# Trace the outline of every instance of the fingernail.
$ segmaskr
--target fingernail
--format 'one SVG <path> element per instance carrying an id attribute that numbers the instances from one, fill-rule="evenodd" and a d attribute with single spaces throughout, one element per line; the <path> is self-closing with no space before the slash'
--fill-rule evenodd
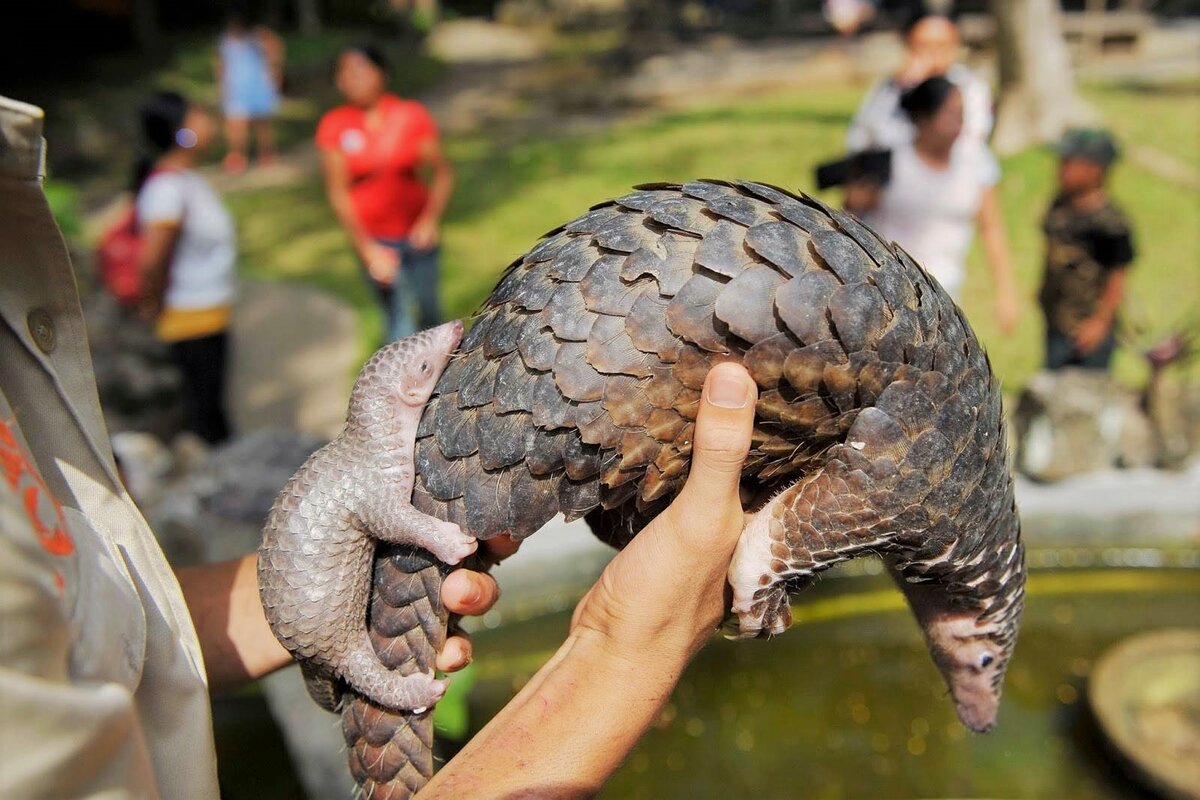
<path id="1" fill-rule="evenodd" d="M 708 401 L 714 405 L 725 408 L 733 409 L 745 407 L 750 393 L 746 383 L 738 377 L 723 370 L 718 370 L 714 376 L 708 387 Z"/>
<path id="2" fill-rule="evenodd" d="M 463 594 L 463 602 L 466 604 L 473 605 L 479 602 L 482 598 L 483 594 L 481 589 L 476 582 L 472 580 L 470 584 L 470 588 Z"/>

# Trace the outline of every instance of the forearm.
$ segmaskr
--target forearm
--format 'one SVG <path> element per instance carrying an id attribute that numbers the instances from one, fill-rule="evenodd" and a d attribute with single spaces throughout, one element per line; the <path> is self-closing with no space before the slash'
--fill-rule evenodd
<path id="1" fill-rule="evenodd" d="M 330 187 L 327 192 L 330 205 L 337 219 L 347 234 L 356 250 L 361 252 L 364 246 L 373 240 L 361 225 L 354 211 L 348 192 L 343 189 Z"/>
<path id="2" fill-rule="evenodd" d="M 980 214 L 979 220 L 985 255 L 994 283 L 998 287 L 1008 287 L 1014 284 L 1014 272 L 1004 224 L 998 206 L 998 201 L 993 195 L 986 200 Z"/>
<path id="3" fill-rule="evenodd" d="M 161 314 L 165 300 L 167 268 L 166 264 L 151 264 L 143 266 L 139 305 L 145 315 L 151 319 L 155 319 Z"/>
<path id="4" fill-rule="evenodd" d="M 349 189 L 350 185 L 350 177 L 341 154 L 335 151 L 323 151 L 321 156 L 327 197 L 332 210 L 360 256 L 374 240 L 361 224 L 354 209 Z"/>
<path id="5" fill-rule="evenodd" d="M 291 657 L 275 638 L 268 625 L 260 602 L 257 581 L 257 555 L 252 555 L 239 559 L 207 565 L 178 568 L 176 573 L 199 638 L 211 689 L 215 691 L 233 687 L 268 674 L 290 663 Z"/>
<path id="6" fill-rule="evenodd" d="M 1097 303 L 1095 314 L 1110 323 L 1114 320 L 1123 298 L 1126 273 L 1126 268 L 1110 269 L 1104 289 Z"/>
<path id="7" fill-rule="evenodd" d="M 421 215 L 435 222 L 440 221 L 449 202 L 453 188 L 454 177 L 451 167 L 443 161 L 439 163 L 435 169 L 427 203 Z"/>
<path id="8" fill-rule="evenodd" d="M 460 798 L 515 796 L 587 797 L 596 793 L 654 721 L 671 694 L 693 650 L 682 646 L 655 649 L 655 653 L 628 649 L 622 655 L 613 650 L 611 641 L 587 628 L 572 633 L 553 658 L 532 679 L 512 701 L 439 773 L 419 796 Z"/>
<path id="9" fill-rule="evenodd" d="M 567 641 L 523 689 L 425 788 L 422 798 L 587 797 L 595 795 L 658 716 L 691 658 L 710 640 L 728 605 L 726 574 L 745 520 L 739 497 L 741 470 L 751 439 L 757 390 L 753 380 L 741 365 L 722 364 L 710 371 L 701 397 L 693 440 L 693 459 L 687 483 L 676 500 L 615 557 L 576 608 Z"/>
<path id="10" fill-rule="evenodd" d="M 994 285 L 999 288 L 1013 286 L 1015 281 L 1011 257 L 1005 237 L 1002 235 L 985 238 L 985 256 L 991 272 Z"/>

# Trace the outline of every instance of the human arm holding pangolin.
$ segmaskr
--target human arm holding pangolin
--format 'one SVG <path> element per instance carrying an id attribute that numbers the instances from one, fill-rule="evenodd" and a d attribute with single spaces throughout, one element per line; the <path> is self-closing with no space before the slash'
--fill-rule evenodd
<path id="1" fill-rule="evenodd" d="M 697 421 L 690 478 L 677 499 L 615 557 L 576 609 L 566 642 L 515 698 L 424 788 L 419 797 L 591 796 L 605 783 L 659 714 L 688 663 L 711 637 L 728 607 L 726 572 L 744 523 L 739 494 L 741 467 L 749 448 L 757 389 L 743 366 L 723 363 L 709 373 Z"/>
<path id="2" fill-rule="evenodd" d="M 179 568 L 176 573 L 197 632 L 211 688 L 217 690 L 232 688 L 271 673 L 291 663 L 292 657 L 271 632 L 262 608 L 257 581 L 257 553 L 239 559 L 207 565 Z M 442 587 L 442 600 L 448 610 L 460 615 L 481 615 L 491 608 L 500 594 L 495 581 L 489 574 L 459 568 L 448 576 Z M 449 637 L 437 660 L 438 668 L 449 673 L 467 666 L 471 658 L 471 641 L 462 633 Z M 509 543 L 496 541 L 494 552 L 503 552 Z"/>

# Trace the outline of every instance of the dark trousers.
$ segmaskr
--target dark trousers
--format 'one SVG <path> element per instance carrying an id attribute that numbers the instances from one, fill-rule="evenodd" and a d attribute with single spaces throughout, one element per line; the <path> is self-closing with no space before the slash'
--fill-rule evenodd
<path id="1" fill-rule="evenodd" d="M 183 379 L 184 403 L 189 429 L 210 444 L 215 444 L 226 440 L 230 434 L 225 409 L 224 397 L 228 346 L 228 333 L 223 332 L 209 336 L 173 342 L 169 346 L 171 358 L 181 371 Z"/>
<path id="2" fill-rule="evenodd" d="M 396 341 L 419 331 L 442 323 L 438 294 L 438 247 L 424 250 L 414 248 L 407 241 L 380 240 L 381 244 L 394 250 L 400 255 L 401 266 L 394 285 L 385 286 L 371 280 L 385 314 L 385 336 L 388 341 Z"/>
<path id="3" fill-rule="evenodd" d="M 1111 329 L 1109 335 L 1097 348 L 1087 355 L 1082 355 L 1077 351 L 1072 337 L 1048 327 L 1046 337 L 1046 369 L 1055 370 L 1067 367 L 1078 367 L 1091 369 L 1108 370 L 1116 345 L 1115 334 Z"/>

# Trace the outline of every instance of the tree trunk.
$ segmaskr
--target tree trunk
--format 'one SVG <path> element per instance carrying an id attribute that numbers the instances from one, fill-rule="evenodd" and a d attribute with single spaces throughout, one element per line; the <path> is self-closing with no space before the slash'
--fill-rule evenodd
<path id="1" fill-rule="evenodd" d="M 1000 93 L 993 145 L 1000 154 L 1012 153 L 1034 144 L 1055 141 L 1069 126 L 1092 123 L 1096 117 L 1075 93 L 1072 67 L 1061 28 L 1061 12 L 1057 0 L 991 0 L 991 8 L 996 21 L 996 45 L 1000 79 Z"/>
<path id="2" fill-rule="evenodd" d="M 318 34 L 322 28 L 319 4 L 319 0 L 295 0 L 297 26 L 300 32 L 306 36 Z"/>

